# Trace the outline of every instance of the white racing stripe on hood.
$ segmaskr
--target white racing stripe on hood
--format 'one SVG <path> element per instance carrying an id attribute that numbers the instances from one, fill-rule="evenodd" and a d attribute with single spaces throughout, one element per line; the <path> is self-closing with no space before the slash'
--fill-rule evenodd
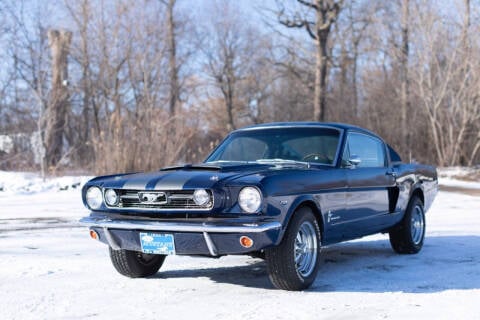
<path id="1" fill-rule="evenodd" d="M 167 175 L 163 178 L 158 181 L 154 188 L 156 190 L 182 190 L 186 182 L 193 178 L 195 174 L 191 171 L 176 171 L 171 174 Z"/>
<path id="2" fill-rule="evenodd" d="M 156 179 L 162 179 L 162 174 L 158 172 L 154 172 L 156 173 L 144 174 L 140 174 L 137 176 L 132 177 L 127 179 L 124 185 L 123 184 L 123 189 L 140 190 L 145 190 L 148 183 L 153 180 Z"/>

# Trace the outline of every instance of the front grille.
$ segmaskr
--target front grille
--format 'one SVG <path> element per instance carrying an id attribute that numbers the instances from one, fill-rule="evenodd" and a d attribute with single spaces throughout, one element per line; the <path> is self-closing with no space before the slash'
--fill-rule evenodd
<path id="1" fill-rule="evenodd" d="M 119 196 L 119 200 L 117 204 L 113 206 L 108 206 L 111 208 L 151 209 L 156 210 L 210 210 L 213 206 L 213 196 L 211 191 L 207 189 L 210 199 L 205 205 L 198 205 L 194 202 L 193 197 L 194 190 L 176 190 L 160 191 L 156 190 L 152 191 L 142 190 L 130 190 L 116 189 L 116 191 Z"/>

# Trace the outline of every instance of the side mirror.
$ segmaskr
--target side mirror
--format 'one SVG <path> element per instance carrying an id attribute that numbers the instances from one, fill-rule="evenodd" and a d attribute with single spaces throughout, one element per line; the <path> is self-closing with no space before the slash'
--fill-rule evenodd
<path id="1" fill-rule="evenodd" d="M 357 167 L 361 163 L 361 159 L 356 155 L 352 155 L 348 160 L 348 164 L 353 167 Z"/>

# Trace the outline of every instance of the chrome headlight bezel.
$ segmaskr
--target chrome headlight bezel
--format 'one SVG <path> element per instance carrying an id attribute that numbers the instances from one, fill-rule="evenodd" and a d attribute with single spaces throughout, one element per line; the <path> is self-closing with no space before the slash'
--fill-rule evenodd
<path id="1" fill-rule="evenodd" d="M 115 189 L 106 189 L 104 193 L 104 199 L 107 206 L 116 206 L 119 202 L 119 196 Z"/>
<path id="2" fill-rule="evenodd" d="M 263 200 L 262 194 L 260 190 L 256 187 L 249 186 L 241 189 L 238 195 L 238 203 L 241 209 L 246 213 L 251 214 L 258 213 L 262 206 Z"/>
<path id="3" fill-rule="evenodd" d="M 103 204 L 103 196 L 102 191 L 99 187 L 95 186 L 90 186 L 87 190 L 85 194 L 85 199 L 86 203 L 90 209 L 95 210 L 100 208 Z"/>
<path id="4" fill-rule="evenodd" d="M 210 194 L 204 189 L 196 189 L 193 194 L 193 200 L 197 206 L 204 206 L 208 204 L 210 201 Z"/>

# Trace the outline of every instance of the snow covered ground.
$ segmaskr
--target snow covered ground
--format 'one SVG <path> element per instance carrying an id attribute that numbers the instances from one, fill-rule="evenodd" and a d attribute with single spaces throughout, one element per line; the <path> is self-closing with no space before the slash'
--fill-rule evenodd
<path id="1" fill-rule="evenodd" d="M 233 256 L 215 259 L 169 256 L 160 272 L 150 279 L 128 279 L 117 274 L 110 263 L 106 246 L 89 239 L 86 228 L 76 226 L 74 221 L 87 213 L 80 200 L 79 187 L 86 181 L 87 177 L 68 177 L 43 181 L 34 175 L 0 171 L 0 272 L 0 319 L 150 319 L 341 319 L 480 319 L 480 196 L 441 191 L 427 215 L 427 234 L 423 250 L 417 255 L 396 255 L 390 248 L 387 235 L 377 235 L 325 248 L 322 255 L 324 262 L 312 288 L 304 292 L 287 292 L 273 289 L 268 280 L 264 261 L 257 259 Z M 459 186 L 465 188 L 475 187 L 474 183 L 456 182 Z"/>

